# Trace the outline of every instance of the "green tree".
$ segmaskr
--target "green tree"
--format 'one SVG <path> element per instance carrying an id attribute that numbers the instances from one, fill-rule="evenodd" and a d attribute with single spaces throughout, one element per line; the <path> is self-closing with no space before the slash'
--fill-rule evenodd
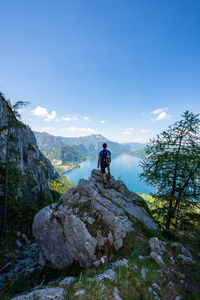
<path id="1" fill-rule="evenodd" d="M 5 169 L 5 174 L 4 195 L 4 201 L 2 217 L 2 221 L 0 235 L 0 239 L 1 239 L 4 233 L 5 228 L 7 211 L 8 195 L 8 186 L 9 168 L 10 156 L 10 151 L 14 151 L 14 149 L 11 150 L 11 146 L 13 141 L 15 138 L 12 133 L 12 129 L 14 128 L 26 126 L 23 123 L 19 122 L 20 117 L 21 117 L 19 112 L 18 111 L 21 107 L 28 104 L 30 102 L 21 101 L 15 102 L 17 103 L 12 103 L 8 98 L 8 100 L 4 99 L 2 94 L 0 95 L 5 101 L 7 105 L 7 113 L 5 116 L 6 121 L 7 119 L 6 125 L 1 127 L 0 129 L 0 133 L 4 132 L 5 134 L 6 132 L 6 148 Z"/>
<path id="2" fill-rule="evenodd" d="M 180 206 L 195 205 L 200 199 L 200 121 L 199 116 L 187 111 L 182 115 L 183 119 L 168 127 L 168 130 L 164 131 L 154 139 L 150 140 L 150 143 L 145 149 L 148 159 L 141 161 L 142 172 L 140 176 L 146 183 L 154 187 L 156 191 L 155 198 L 162 200 L 166 203 L 167 209 L 165 224 L 165 230 L 170 233 L 170 227 L 173 219 L 176 217 L 176 224 L 179 217 L 179 210 Z"/>

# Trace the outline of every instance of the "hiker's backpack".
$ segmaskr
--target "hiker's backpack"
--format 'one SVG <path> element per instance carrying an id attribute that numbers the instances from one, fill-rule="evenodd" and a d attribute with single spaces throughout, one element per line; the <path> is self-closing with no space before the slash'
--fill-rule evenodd
<path id="1" fill-rule="evenodd" d="M 111 157 L 109 155 L 108 151 L 104 150 L 103 149 L 103 154 L 101 158 L 101 164 L 107 166 L 109 165 L 111 161 Z"/>

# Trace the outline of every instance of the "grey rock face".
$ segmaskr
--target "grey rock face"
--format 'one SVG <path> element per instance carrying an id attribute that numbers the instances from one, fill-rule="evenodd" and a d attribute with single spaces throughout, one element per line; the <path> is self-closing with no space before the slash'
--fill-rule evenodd
<path id="1" fill-rule="evenodd" d="M 78 290 L 74 295 L 75 297 L 79 297 L 83 296 L 86 292 L 86 291 L 82 289 L 83 290 Z"/>
<path id="2" fill-rule="evenodd" d="M 125 259 L 115 261 L 112 265 L 114 267 L 119 267 L 123 266 L 127 268 L 128 268 L 128 260 L 124 258 Z"/>
<path id="3" fill-rule="evenodd" d="M 57 287 L 55 288 L 47 288 L 34 291 L 26 295 L 22 295 L 11 299 L 12 300 L 32 300 L 36 299 L 41 300 L 47 300 L 51 299 L 64 300 L 65 295 L 65 291 L 63 288 Z"/>
<path id="4" fill-rule="evenodd" d="M 193 264 L 195 263 L 193 259 L 190 257 L 186 256 L 182 254 L 180 254 L 177 256 L 183 264 L 190 264 L 188 265 Z"/>
<path id="5" fill-rule="evenodd" d="M 103 273 L 96 276 L 96 279 L 100 281 L 104 279 L 108 279 L 112 281 L 115 280 L 116 276 L 116 272 L 112 269 L 110 269 L 108 270 Z"/>
<path id="6" fill-rule="evenodd" d="M 13 260 L 12 260 L 5 266 L 4 267 L 1 272 L 6 272 L 1 274 L 0 279 L 0 287 L 2 287 L 6 285 L 6 281 L 15 277 L 15 279 L 22 274 L 26 274 L 31 273 L 37 269 L 38 268 L 39 248 L 37 244 L 29 244 L 28 243 L 25 249 L 23 244 L 22 246 L 23 248 L 19 253 L 19 250 L 16 250 L 15 255 Z"/>
<path id="7" fill-rule="evenodd" d="M 75 279 L 75 277 L 67 277 L 63 279 L 63 280 L 59 282 L 59 286 L 62 287 L 67 286 L 65 285 L 70 285 Z"/>
<path id="8" fill-rule="evenodd" d="M 119 295 L 119 291 L 117 287 L 114 287 L 114 291 L 113 296 L 114 296 L 114 300 L 122 300 L 122 299 Z"/>
<path id="9" fill-rule="evenodd" d="M 142 268 L 141 271 L 141 276 L 145 281 L 146 275 L 146 274 L 148 271 L 148 269 L 146 268 Z"/>
<path id="10" fill-rule="evenodd" d="M 165 265 L 164 264 L 164 262 L 161 256 L 156 252 L 152 251 L 150 254 L 151 257 L 161 266 Z"/>
<path id="11" fill-rule="evenodd" d="M 16 153 L 15 155 L 10 156 L 10 160 L 16 164 L 16 168 L 20 173 L 18 188 L 18 196 L 23 197 L 27 197 L 27 191 L 25 192 L 28 185 L 29 189 L 28 192 L 29 198 L 31 194 L 32 199 L 36 201 L 39 199 L 41 191 L 45 192 L 46 196 L 52 201 L 52 198 L 48 184 L 49 179 L 53 177 L 53 176 L 57 176 L 52 165 L 44 156 L 39 150 L 35 137 L 33 133 L 29 127 L 18 121 L 18 124 L 24 125 L 20 127 L 11 128 L 11 131 L 16 140 L 10 142 L 10 148 L 15 149 Z M 8 122 L 8 112 L 10 111 L 6 102 L 0 93 L 0 127 L 7 126 Z M 6 156 L 7 128 L 6 130 L 0 131 L 0 157 L 4 163 L 5 162 Z M 0 196 L 2 192 L 1 185 L 0 188 Z"/>
<path id="12" fill-rule="evenodd" d="M 156 237 L 152 237 L 154 238 L 150 238 L 149 242 L 151 250 L 159 254 L 160 255 L 161 255 L 166 251 L 165 244 L 165 243 L 161 241 Z"/>
<path id="13" fill-rule="evenodd" d="M 174 248 L 180 249 L 181 254 L 183 254 L 183 255 L 192 259 L 193 258 L 191 252 L 185 248 L 182 244 L 177 242 L 173 242 L 172 244 L 171 242 L 171 247 L 176 247 Z"/>
<path id="14" fill-rule="evenodd" d="M 150 238 L 149 243 L 151 250 L 152 250 L 150 254 L 150 257 L 154 259 L 160 266 L 164 266 L 165 265 L 163 260 L 162 258 L 162 254 L 166 251 L 165 244 L 165 243 L 161 241 L 156 237 L 152 237 L 154 238 Z"/>
<path id="15" fill-rule="evenodd" d="M 44 208 L 37 213 L 34 219 L 33 226 L 33 233 L 41 249 L 43 259 L 47 262 L 54 268 L 62 269 L 64 267 L 70 265 L 74 261 L 78 261 L 81 266 L 86 268 L 91 266 L 101 258 L 97 255 L 99 249 L 106 255 L 112 254 L 112 249 L 119 250 L 124 244 L 124 240 L 130 232 L 134 230 L 134 224 L 139 220 L 143 222 L 149 229 L 156 229 L 156 225 L 143 207 L 140 207 L 134 203 L 142 203 L 145 207 L 145 202 L 137 195 L 129 191 L 125 185 L 120 181 L 116 181 L 111 175 L 109 189 L 104 189 L 102 183 L 101 172 L 97 170 L 92 170 L 91 177 L 87 180 L 81 179 L 77 187 L 69 189 L 61 198 L 62 202 L 60 205 L 54 204 Z M 106 253 L 106 245 L 110 245 L 110 253 Z"/>
<path id="16" fill-rule="evenodd" d="M 4 276 L 0 276 L 0 288 L 3 287 L 6 281 L 6 277 Z"/>

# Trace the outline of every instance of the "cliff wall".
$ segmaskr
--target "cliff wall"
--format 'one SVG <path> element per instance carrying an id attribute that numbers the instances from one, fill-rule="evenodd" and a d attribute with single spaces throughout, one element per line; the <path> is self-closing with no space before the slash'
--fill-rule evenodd
<path id="1" fill-rule="evenodd" d="M 38 200 L 43 191 L 50 201 L 52 198 L 49 187 L 49 179 L 57 176 L 56 172 L 51 164 L 44 156 L 40 151 L 37 145 L 35 137 L 29 126 L 27 126 L 21 122 L 17 120 L 17 124 L 22 126 L 11 127 L 11 133 L 12 137 L 9 143 L 9 162 L 13 162 L 15 164 L 15 168 L 19 171 L 20 174 L 19 178 L 15 178 L 18 180 L 18 196 L 23 197 L 27 197 L 27 193 L 33 200 Z M 12 112 L 4 98 L 0 93 L 0 157 L 1 163 L 5 163 L 6 157 L 6 147 L 8 130 L 6 127 L 8 124 L 8 115 Z M 0 193 L 3 194 L 3 185 L 0 188 Z"/>

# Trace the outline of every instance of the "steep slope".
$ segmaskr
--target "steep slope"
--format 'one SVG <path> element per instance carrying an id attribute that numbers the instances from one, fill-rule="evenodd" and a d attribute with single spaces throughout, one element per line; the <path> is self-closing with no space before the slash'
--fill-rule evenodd
<path id="1" fill-rule="evenodd" d="M 33 131 L 36 138 L 39 149 L 45 154 L 43 155 L 48 155 L 53 152 L 52 151 L 61 147 L 67 144 L 58 139 L 58 137 L 54 136 L 44 132 L 42 133 Z"/>
<path id="2" fill-rule="evenodd" d="M 67 145 L 60 147 L 53 150 L 48 154 L 48 159 L 49 157 L 50 161 L 56 160 L 60 161 L 61 164 L 65 164 L 69 162 L 80 162 L 86 159 L 86 156 L 81 153 L 80 152 L 75 149 L 77 148 L 70 146 Z"/>
<path id="3" fill-rule="evenodd" d="M 58 175 L 49 161 L 44 156 L 40 151 L 37 145 L 36 139 L 33 133 L 30 128 L 19 121 L 16 122 L 21 126 L 11 128 L 13 138 L 9 143 L 9 147 L 10 151 L 9 156 L 9 160 L 17 171 L 18 175 L 16 179 L 17 185 L 18 194 L 15 196 L 26 197 L 29 195 L 29 198 L 39 201 L 41 193 L 42 191 L 50 201 L 52 198 L 48 182 L 50 178 L 56 177 Z M 0 129 L 1 127 L 0 136 L 0 158 L 2 163 L 5 163 L 6 157 L 7 130 L 5 127 L 8 123 L 8 113 L 12 113 L 5 100 L 3 96 L 0 93 Z M 1 185 L 1 194 L 3 194 L 3 188 Z"/>

